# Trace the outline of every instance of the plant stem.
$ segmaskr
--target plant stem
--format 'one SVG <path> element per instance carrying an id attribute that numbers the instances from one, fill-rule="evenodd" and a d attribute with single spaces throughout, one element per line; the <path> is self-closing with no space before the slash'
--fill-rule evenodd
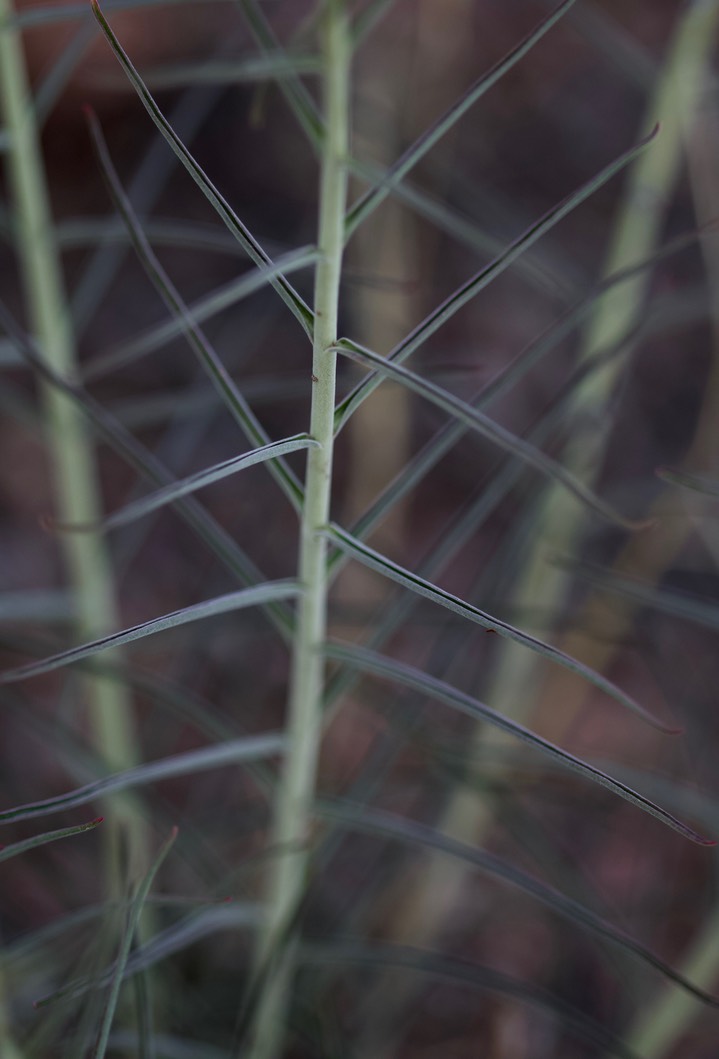
<path id="1" fill-rule="evenodd" d="M 0 0 L 0 107 L 8 134 L 7 171 L 13 211 L 15 245 L 21 267 L 30 328 L 47 365 L 57 374 L 72 380 L 76 374 L 76 352 L 54 232 L 36 117 L 31 96 L 20 34 L 10 21 L 14 15 L 12 0 Z M 61 390 L 40 382 L 47 441 L 53 463 L 58 522 L 95 523 L 100 516 L 99 486 L 93 448 L 81 415 L 73 401 Z M 104 543 L 96 533 L 63 534 L 62 541 L 66 572 L 76 598 L 76 634 L 82 639 L 94 639 L 118 626 L 112 574 Z M 98 753 L 111 771 L 119 771 L 135 764 L 135 748 L 131 719 L 131 704 L 125 687 L 118 681 L 95 676 L 85 679 L 82 685 L 90 710 L 90 720 Z M 120 885 L 119 872 L 120 829 L 133 815 L 124 801 L 107 809 L 107 882 L 111 891 Z M 142 859 L 144 836 L 134 815 L 134 836 L 130 833 L 130 868 L 135 870 Z"/>
<path id="2" fill-rule="evenodd" d="M 322 149 L 318 241 L 320 256 L 315 281 L 311 419 L 310 434 L 320 445 L 309 450 L 300 530 L 299 579 L 302 587 L 293 652 L 287 720 L 288 747 L 275 806 L 273 843 L 279 850 L 270 880 L 266 922 L 258 952 L 258 967 L 265 980 L 254 1017 L 252 1059 L 267 1059 L 280 1054 L 296 952 L 293 923 L 305 886 L 317 762 L 322 733 L 322 705 L 324 686 L 324 662 L 322 654 L 327 622 L 327 543 L 321 532 L 329 520 L 331 486 L 335 393 L 337 328 L 346 203 L 349 126 L 349 30 L 344 0 L 327 0 L 323 23 L 325 141 Z"/>

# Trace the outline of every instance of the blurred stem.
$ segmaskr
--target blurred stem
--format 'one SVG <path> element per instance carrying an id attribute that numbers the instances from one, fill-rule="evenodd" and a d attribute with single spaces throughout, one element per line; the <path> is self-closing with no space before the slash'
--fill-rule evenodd
<path id="1" fill-rule="evenodd" d="M 323 16 L 323 91 L 326 128 L 321 160 L 318 245 L 320 253 L 315 279 L 311 422 L 310 433 L 320 444 L 308 451 L 305 497 L 300 526 L 299 577 L 303 590 L 299 603 L 291 672 L 287 723 L 288 745 L 276 801 L 272 843 L 278 850 L 270 877 L 264 929 L 259 944 L 257 966 L 261 989 L 253 1020 L 250 1059 L 270 1059 L 281 1054 L 297 947 L 296 917 L 305 889 L 309 858 L 316 769 L 321 739 L 325 665 L 322 650 L 326 636 L 328 596 L 327 542 L 321 531 L 328 525 L 331 496 L 335 392 L 337 328 L 347 190 L 347 162 L 349 137 L 350 49 L 349 28 L 344 0 L 326 0 Z"/>
<path id="2" fill-rule="evenodd" d="M 73 380 L 77 367 L 75 346 L 54 233 L 38 130 L 30 92 L 21 36 L 9 21 L 13 14 L 12 0 L 0 0 L 0 104 L 10 145 L 6 154 L 16 252 L 19 258 L 30 327 L 42 356 L 54 372 Z M 100 518 L 100 492 L 93 447 L 79 410 L 65 394 L 41 381 L 40 388 L 47 442 L 52 459 L 58 521 L 69 523 L 94 523 Z M 96 638 L 118 626 L 112 574 L 104 542 L 98 534 L 63 534 L 61 542 L 67 576 L 76 597 L 77 635 L 82 640 Z M 126 688 L 120 682 L 98 677 L 83 677 L 83 685 L 95 747 L 110 772 L 125 769 L 137 762 L 130 701 Z M 121 892 L 122 841 L 128 841 L 131 871 L 143 870 L 145 838 L 142 823 L 125 798 L 105 807 L 107 822 L 105 826 L 107 887 L 115 895 Z"/>
<path id="3" fill-rule="evenodd" d="M 625 1037 L 625 1043 L 630 1053 L 644 1059 L 663 1059 L 675 1053 L 677 1043 L 694 1021 L 705 1012 L 704 1005 L 683 990 L 672 987 L 671 991 L 662 988 L 641 1013 Z M 714 910 L 687 956 L 680 966 L 680 973 L 700 986 L 711 989 L 719 973 L 719 905 Z"/>
<path id="4" fill-rule="evenodd" d="M 684 122 L 695 107 L 699 89 L 712 50 L 718 11 L 716 4 L 695 0 L 682 16 L 645 121 L 646 130 L 661 122 L 661 130 L 654 144 L 638 159 L 628 178 L 628 184 L 605 264 L 604 276 L 628 268 L 651 255 L 658 244 L 664 219 L 682 164 Z M 574 555 L 584 527 L 583 511 L 559 489 L 549 486 L 544 495 L 532 546 L 512 600 L 519 608 L 536 606 L 538 599 L 549 612 L 560 613 L 571 583 L 571 575 L 548 559 L 548 551 L 561 555 Z M 584 385 L 578 388 L 569 414 L 572 433 L 564 452 L 563 464 L 590 487 L 600 473 L 611 426 L 609 402 L 627 362 L 616 357 L 603 370 L 589 373 Z M 580 365 L 605 349 L 614 348 L 629 335 L 639 319 L 652 276 L 648 269 L 622 284 L 618 284 L 600 298 L 584 332 L 579 358 Z M 511 645 L 502 651 L 491 696 L 492 702 L 521 720 L 536 703 L 537 670 L 534 660 Z M 562 708 L 572 714 L 573 707 L 562 703 Z"/>
<path id="5" fill-rule="evenodd" d="M 640 156 L 628 177 L 626 189 L 605 262 L 604 275 L 615 273 L 648 258 L 655 248 L 681 165 L 683 129 L 694 108 L 714 45 L 719 11 L 715 2 L 695 0 L 682 15 L 645 120 L 645 131 L 661 122 L 661 131 L 652 146 Z M 573 554 L 584 527 L 583 510 L 560 488 L 549 484 L 533 520 L 530 551 L 518 574 L 510 606 L 520 610 L 535 607 L 540 599 L 544 611 L 560 614 L 571 582 L 571 574 L 548 561 L 548 553 Z M 559 741 L 586 694 L 586 683 L 566 674 L 551 678 L 552 693 L 537 695 L 545 677 L 535 655 L 508 641 L 502 642 L 495 676 L 486 701 L 523 724 L 534 711 L 534 724 L 549 740 Z M 585 383 L 577 389 L 569 415 L 571 434 L 562 461 L 568 470 L 590 487 L 601 469 L 611 425 L 608 405 L 626 360 L 614 357 L 602 370 L 588 373 Z M 460 864 L 436 854 L 422 872 L 421 881 L 409 897 L 405 893 L 391 925 L 394 941 L 425 946 L 437 934 L 449 911 L 457 905 L 467 874 Z M 636 325 L 652 275 L 645 271 L 601 294 L 583 336 L 578 363 L 585 363 L 602 350 L 617 347 Z M 458 785 L 437 825 L 440 831 L 462 841 L 481 844 L 492 825 L 495 807 L 487 795 L 482 801 L 469 786 Z M 383 976 L 373 991 L 366 1010 L 387 1010 L 387 995 L 394 1013 L 411 999 L 409 989 L 390 991 Z M 468 754 L 470 759 L 491 744 L 499 750 L 510 737 L 478 727 Z M 378 1050 L 378 1043 L 389 1031 L 375 1019 L 372 1037 L 375 1056 L 392 1054 L 392 1044 Z M 586 640 L 562 645 L 562 649 L 586 662 Z M 617 621 L 614 615 L 611 640 L 617 643 Z M 644 553 L 654 550 L 644 540 L 638 545 Z M 588 663 L 597 669 L 603 668 L 594 656 Z M 557 682 L 562 683 L 563 694 L 556 694 Z"/>
<path id="6" fill-rule="evenodd" d="M 630 1051 L 643 1059 L 663 1059 L 673 1053 L 682 1037 L 703 1011 L 703 1006 L 679 989 L 661 985 L 630 1027 L 625 1041 Z M 707 472 L 715 476 L 719 471 L 719 438 L 715 427 L 719 417 L 719 250 L 715 237 L 701 241 L 704 261 L 712 296 L 713 358 L 706 389 L 706 395 L 695 437 L 685 461 L 688 470 Z M 699 223 L 707 223 L 716 217 L 719 206 L 717 179 L 719 172 L 719 138 L 716 131 L 719 112 L 715 96 L 706 77 L 704 84 L 706 104 L 686 129 L 690 179 Z M 681 973 L 710 992 L 719 978 L 719 903 L 715 903 L 680 968 Z M 693 528 L 691 505 L 683 518 L 674 520 L 677 527 L 675 545 L 676 552 Z M 674 492 L 669 489 L 662 499 L 665 507 L 676 501 Z"/>

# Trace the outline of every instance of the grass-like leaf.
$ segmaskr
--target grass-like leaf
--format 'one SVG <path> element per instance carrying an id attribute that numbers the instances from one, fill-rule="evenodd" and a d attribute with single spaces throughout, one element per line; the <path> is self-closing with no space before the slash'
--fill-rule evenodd
<path id="1" fill-rule="evenodd" d="M 241 590 L 195 604 L 98 639 L 63 651 L 42 660 L 4 671 L 0 675 L 0 684 L 16 683 L 88 658 L 102 651 L 122 646 L 156 633 L 210 617 L 274 601 L 292 598 L 299 594 L 299 588 L 296 582 L 289 580 L 271 582 Z"/>
<path id="2" fill-rule="evenodd" d="M 705 475 L 691 473 L 680 470 L 665 468 L 661 468 L 656 471 L 658 477 L 670 484 L 707 495 L 719 499 L 719 480 Z"/>
<path id="3" fill-rule="evenodd" d="M 0 825 L 32 819 L 75 808 L 118 791 L 125 790 L 176 777 L 262 759 L 280 754 L 284 751 L 286 742 L 283 734 L 273 732 L 227 741 L 143 764 L 103 778 L 61 795 L 16 807 L 0 812 Z"/>
<path id="4" fill-rule="evenodd" d="M 665 725 L 637 702 L 605 677 L 555 647 L 500 620 L 420 577 L 372 549 L 335 524 L 327 529 L 329 539 L 353 558 L 406 588 L 489 630 L 516 642 L 541 655 L 547 659 L 580 676 L 655 727 L 669 734 L 677 734 L 677 729 Z"/>
<path id="5" fill-rule="evenodd" d="M 261 905 L 246 902 L 232 901 L 213 907 L 209 907 L 184 917 L 156 935 L 132 952 L 123 968 L 122 976 L 125 981 L 137 974 L 150 969 L 169 957 L 214 934 L 225 934 L 229 930 L 254 930 L 262 922 L 263 910 Z M 107 971 L 91 978 L 80 978 L 36 1000 L 34 1007 L 39 1008 L 66 997 L 75 998 L 110 983 L 116 968 L 116 964 Z"/>
<path id="6" fill-rule="evenodd" d="M 144 356 L 155 351 L 168 342 L 260 290 L 276 275 L 288 274 L 316 263 L 318 255 L 314 248 L 303 248 L 283 256 L 273 267 L 253 271 L 229 282 L 186 308 L 183 315 L 178 304 L 181 299 L 154 255 L 150 263 L 145 260 L 150 244 L 148 237 L 141 241 L 136 237 L 140 227 L 133 210 L 130 240 L 144 256 L 143 263 L 147 269 L 152 266 L 157 280 L 158 274 L 164 275 L 163 298 L 176 317 L 157 325 L 109 352 L 96 357 L 82 370 L 83 381 L 95 380 Z M 129 200 L 123 195 L 125 209 L 121 211 L 126 218 Z M 119 190 L 119 186 L 114 182 L 113 191 Z M 110 157 L 104 152 L 104 160 Z"/>
<path id="7" fill-rule="evenodd" d="M 99 817 L 89 822 L 59 829 L 32 836 L 26 839 L 4 846 L 0 847 L 0 863 L 31 850 L 55 841 L 67 838 L 94 829 L 103 822 L 103 817 Z"/>
<path id="8" fill-rule="evenodd" d="M 577 190 L 548 211 L 516 239 L 496 258 L 477 272 L 438 306 L 389 353 L 387 360 L 403 362 L 458 311 L 511 265 L 518 257 L 566 216 L 636 158 L 654 138 L 659 130 L 657 126 L 650 134 L 617 158 Z M 372 374 L 351 391 L 337 406 L 335 424 L 338 431 L 342 428 L 354 411 L 373 391 L 381 380 L 376 374 Z"/>
<path id="9" fill-rule="evenodd" d="M 566 561 L 557 558 L 557 564 L 571 570 L 573 574 L 582 580 L 596 586 L 603 592 L 611 593 L 632 600 L 636 603 L 688 621 L 709 629 L 719 630 L 719 602 L 715 602 L 664 587 L 659 588 L 649 583 L 627 576 L 622 576 L 600 566 L 584 561 Z"/>
<path id="10" fill-rule="evenodd" d="M 210 180 L 174 131 L 162 113 L 109 25 L 96 0 L 91 0 L 92 9 L 101 29 L 150 117 L 173 151 L 227 226 L 243 247 L 250 258 L 260 267 L 272 267 L 272 260 Z M 282 275 L 270 280 L 273 286 L 298 320 L 308 336 L 312 335 L 313 317 L 312 311 L 288 281 Z"/>
<path id="11" fill-rule="evenodd" d="M 326 943 L 307 943 L 301 947 L 300 961 L 309 966 L 346 964 L 385 971 L 392 968 L 401 969 L 455 985 L 493 992 L 522 1001 L 544 1012 L 548 1012 L 580 1037 L 601 1048 L 603 1054 L 615 1056 L 619 1059 L 639 1059 L 600 1023 L 586 1016 L 574 1006 L 539 986 L 525 982 L 466 959 L 449 957 L 441 953 L 383 942 L 373 942 L 350 939 Z"/>
<path id="12" fill-rule="evenodd" d="M 412 390 L 447 412 L 455 419 L 560 484 L 576 497 L 601 516 L 628 529 L 641 528 L 641 524 L 634 523 L 617 512 L 598 497 L 572 474 L 533 445 L 514 434 L 471 405 L 435 384 L 357 344 L 345 339 L 338 342 L 337 350 L 345 356 L 390 378 Z"/>
<path id="13" fill-rule="evenodd" d="M 78 525 L 55 525 L 59 529 L 65 531 L 80 531 L 91 530 L 107 532 L 135 521 L 194 492 L 250 467 L 286 454 L 315 446 L 319 444 L 305 433 L 271 443 L 220 463 L 180 480 L 153 493 L 130 503 L 94 526 Z"/>
<path id="14" fill-rule="evenodd" d="M 172 313 L 178 317 L 181 327 L 197 357 L 206 370 L 217 391 L 250 441 L 257 446 L 268 444 L 269 438 L 204 334 L 192 318 L 179 292 L 161 265 L 149 244 L 123 190 L 111 161 L 97 118 L 88 107 L 86 113 L 94 146 L 112 197 L 127 226 L 137 253 L 146 272 Z M 301 485 L 288 467 L 281 460 L 270 465 L 270 470 L 296 510 L 301 512 L 303 492 Z"/>
<path id="15" fill-rule="evenodd" d="M 511 734 L 550 756 L 556 761 L 625 799 L 683 836 L 700 845 L 711 846 L 716 844 L 714 840 L 706 838 L 662 808 L 621 782 L 615 780 L 607 774 L 539 736 L 523 726 L 498 713 L 480 701 L 421 670 L 366 649 L 355 646 L 330 643 L 325 648 L 326 656 L 372 674 L 413 689 L 424 695 L 440 700 L 477 720 L 482 720 Z"/>
<path id="16" fill-rule="evenodd" d="M 571 307 L 511 361 L 501 373 L 485 385 L 470 404 L 480 412 L 503 397 L 526 376 L 527 372 L 535 366 L 579 325 L 593 309 L 597 298 L 604 292 L 694 244 L 701 235 L 708 232 L 714 226 L 707 226 L 678 236 L 644 261 L 610 275 L 590 294 Z M 426 476 L 466 433 L 469 428 L 463 421 L 452 420 L 447 423 L 407 462 L 398 475 L 374 501 L 352 528 L 353 536 L 363 539 L 375 528 L 386 514 L 423 480 Z M 626 344 L 623 339 L 619 346 L 601 352 L 579 367 L 573 378 L 568 381 L 550 415 L 534 428 L 527 439 L 538 445 L 550 432 L 550 420 L 554 421 L 561 410 L 559 406 L 570 400 L 575 387 L 583 381 L 589 372 L 600 369 L 609 359 L 624 352 Z M 494 478 L 489 488 L 499 499 L 506 494 L 517 475 L 511 467 L 502 471 L 504 486 Z M 330 559 L 330 568 L 334 573 L 346 558 L 336 551 Z M 642 323 L 635 334 L 626 335 L 626 343 L 638 340 L 640 334 L 647 334 L 646 325 Z M 487 514 L 495 509 L 496 504 L 486 503 Z M 475 529 L 483 522 L 476 521 Z"/>
<path id="17" fill-rule="evenodd" d="M 296 74 L 280 80 L 279 86 L 292 112 L 316 153 L 320 152 L 324 136 L 324 122 L 310 94 L 300 79 Z M 277 55 L 286 55 L 271 26 L 260 6 L 255 0 L 236 0 L 257 43 L 261 50 L 265 60 Z"/>
<path id="18" fill-rule="evenodd" d="M 303 74 L 317 74 L 320 70 L 319 58 L 312 56 L 293 56 L 281 52 L 276 54 L 268 53 L 260 57 L 241 60 L 216 59 L 195 63 L 180 63 L 149 70 L 145 73 L 145 83 L 154 88 L 176 88 L 196 84 L 236 84 L 291 79 Z"/>
<path id="19" fill-rule="evenodd" d="M 565 0 L 556 9 L 542 20 L 540 24 L 487 73 L 482 75 L 451 107 L 418 138 L 388 171 L 380 185 L 368 191 L 348 211 L 345 222 L 346 238 L 350 237 L 357 228 L 381 203 L 390 193 L 393 187 L 400 183 L 405 176 L 481 97 L 509 71 L 572 7 L 576 0 Z"/>
<path id="20" fill-rule="evenodd" d="M 5 306 L 0 301 L 0 326 L 12 340 L 22 357 L 36 373 L 78 403 L 97 431 L 108 443 L 120 455 L 145 478 L 155 485 L 171 484 L 172 477 L 162 464 L 129 433 L 121 423 L 83 389 L 51 370 L 29 340 L 19 328 Z M 244 584 L 256 584 L 263 581 L 261 572 L 230 536 L 192 496 L 176 501 L 177 510 L 218 558 Z M 286 637 L 292 627 L 292 617 L 282 603 L 267 604 L 268 613 L 280 633 Z"/>
<path id="21" fill-rule="evenodd" d="M 174 827 L 160 849 L 147 872 L 137 887 L 136 891 L 129 908 L 121 938 L 119 950 L 101 1023 L 95 1048 L 93 1052 L 93 1059 L 105 1059 L 111 1026 L 114 1019 L 125 969 L 130 953 L 133 940 L 137 932 L 143 908 L 156 875 L 161 865 L 167 856 L 178 834 L 178 829 Z"/>
<path id="22" fill-rule="evenodd" d="M 693 984 L 649 949 L 603 919 L 580 902 L 568 897 L 537 879 L 496 856 L 450 837 L 416 821 L 377 809 L 339 800 L 323 800 L 315 807 L 319 816 L 340 822 L 344 827 L 370 834 L 398 839 L 404 843 L 435 851 L 460 860 L 474 868 L 499 878 L 534 898 L 559 915 L 624 949 L 706 1004 L 719 1008 L 719 999 Z"/>

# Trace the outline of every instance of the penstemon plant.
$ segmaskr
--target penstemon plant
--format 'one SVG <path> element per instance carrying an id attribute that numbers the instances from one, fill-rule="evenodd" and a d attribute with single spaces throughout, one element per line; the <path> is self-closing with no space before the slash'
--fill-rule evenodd
<path id="1" fill-rule="evenodd" d="M 67 592 L 7 594 L 9 659 L 0 684 L 15 729 L 41 751 L 55 787 L 8 782 L 0 823 L 28 829 L 0 851 L 0 861 L 37 854 L 49 891 L 56 875 L 83 883 L 47 923 L 10 931 L 0 967 L 0 1053 L 10 1059 L 120 1055 L 211 1059 L 449 1054 L 453 1041 L 487 1056 L 669 1055 L 698 1008 L 716 1009 L 715 912 L 710 909 L 686 968 L 620 924 L 576 865 L 582 851 L 601 845 L 601 814 L 614 811 L 621 834 L 660 839 L 694 848 L 714 845 L 716 808 L 671 776 L 661 783 L 648 767 L 681 731 L 649 680 L 635 690 L 609 672 L 610 651 L 629 635 L 631 610 L 641 605 L 717 628 L 716 607 L 660 585 L 704 512 L 695 496 L 717 496 L 711 432 L 715 387 L 709 384 L 685 466 L 647 474 L 641 489 L 607 487 L 601 474 L 619 426 L 615 398 L 639 343 L 687 319 L 686 306 L 645 311 L 654 270 L 711 240 L 715 201 L 696 190 L 698 224 L 662 243 L 662 225 L 708 75 L 719 4 L 696 2 L 678 16 L 672 47 L 638 137 L 506 241 L 498 241 L 415 180 L 488 93 L 573 18 L 612 48 L 619 32 L 579 0 L 564 0 L 495 64 L 426 117 L 418 103 L 402 135 L 385 114 L 366 120 L 374 96 L 401 91 L 401 60 L 393 61 L 392 0 L 320 0 L 307 12 L 238 0 L 231 13 L 253 44 L 251 58 L 227 59 L 232 34 L 215 60 L 139 72 L 111 9 L 96 0 L 33 98 L 22 40 L 23 27 L 78 15 L 74 8 L 15 10 L 0 0 L 0 78 L 9 242 L 17 256 L 24 313 L 0 302 L 8 368 L 23 374 L 4 401 L 11 419 L 45 437 L 56 499 L 42 540 L 56 546 Z M 188 145 L 218 99 L 183 95 L 169 118 L 158 92 L 200 80 L 215 84 L 260 81 L 252 111 L 261 122 L 271 84 L 311 151 L 316 173 L 316 228 L 307 245 L 286 249 L 257 236 Z M 92 24 L 159 134 L 128 190 L 92 106 L 84 122 L 114 211 L 110 219 L 54 225 L 40 136 L 44 118 L 88 46 Z M 477 357 L 476 322 L 459 324 L 500 278 L 512 277 L 552 305 L 545 330 L 477 387 L 469 367 L 453 364 L 457 346 Z M 595 285 L 581 287 L 541 249 L 559 225 L 623 175 L 626 184 L 604 271 Z M 167 314 L 113 345 L 90 329 L 130 250 Z M 102 383 L 114 373 L 140 373 L 154 351 L 175 340 L 193 353 L 192 384 L 180 398 L 168 391 L 118 403 Z M 195 601 L 149 609 L 143 602 L 170 517 L 204 557 L 181 586 Z M 591 692 L 590 716 L 605 709 L 612 733 L 647 732 L 647 770 L 605 765 L 571 733 Z M 448 284 L 428 312 L 407 278 L 449 239 L 483 262 Z M 152 208 L 178 162 L 223 228 L 163 218 Z M 233 277 L 193 300 L 174 273 L 177 253 L 229 258 Z M 263 382 L 238 365 L 237 345 L 277 353 L 265 390 L 278 403 L 286 386 L 293 404 L 259 415 Z M 415 78 L 436 65 L 434 34 L 444 17 L 422 2 Z M 504 423 L 544 374 L 551 397 L 528 429 Z M 459 560 L 478 539 L 485 548 L 504 517 L 506 532 L 477 576 Z M 603 1002 L 570 986 L 588 960 L 568 929 L 594 942 L 590 968 Z M 132 477 L 131 489 L 103 481 L 104 448 Z M 575 332 L 579 355 L 561 374 L 546 364 Z M 457 4 L 447 36 L 460 51 L 472 8 Z M 468 492 L 444 519 L 444 467 Z M 222 413 L 224 459 L 198 459 Z M 61 254 L 90 244 L 74 288 Z M 227 309 L 238 315 L 228 353 L 214 322 Z M 560 632 L 583 584 L 582 619 Z M 226 670 L 232 687 L 212 698 L 213 674 Z M 284 369 L 284 347 L 297 340 L 296 371 Z M 45 634 L 25 629 L 25 614 L 45 619 Z M 38 386 L 39 408 L 22 389 L 29 374 Z M 156 660 L 154 634 L 176 651 Z M 66 814 L 66 825 L 43 831 L 43 819 Z M 647 997 L 652 974 L 669 1000 Z M 309 173 L 288 147 L 284 166 Z M 542 791 L 568 814 L 557 823 Z M 543 954 L 516 955 L 517 937 Z M 505 918 L 507 942 L 490 937 Z M 452 931 L 481 939 L 466 946 Z"/>

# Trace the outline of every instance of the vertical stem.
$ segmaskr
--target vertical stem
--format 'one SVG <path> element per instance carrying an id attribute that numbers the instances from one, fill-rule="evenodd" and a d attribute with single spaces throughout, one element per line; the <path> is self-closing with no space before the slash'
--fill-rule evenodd
<path id="1" fill-rule="evenodd" d="M 255 1013 L 252 1059 L 270 1059 L 281 1052 L 296 946 L 291 936 L 293 920 L 305 888 L 317 762 L 322 732 L 322 706 L 325 668 L 322 654 L 327 622 L 327 541 L 321 534 L 329 519 L 334 430 L 336 355 L 332 348 L 337 339 L 338 308 L 344 238 L 347 179 L 350 43 L 344 0 L 327 0 L 323 22 L 323 90 L 326 132 L 321 161 L 318 246 L 321 254 L 315 280 L 311 423 L 310 432 L 320 445 L 309 450 L 300 532 L 299 575 L 302 587 L 292 661 L 287 724 L 288 746 L 275 807 L 273 842 L 278 851 L 270 880 L 265 929 L 260 943 L 258 965 L 265 981 Z"/>
<path id="2" fill-rule="evenodd" d="M 76 351 L 53 226 L 36 118 L 30 93 L 21 37 L 11 21 L 14 14 L 12 0 L 0 0 L 0 109 L 8 135 L 7 168 L 16 250 L 21 268 L 30 328 L 48 365 L 61 376 L 72 378 L 76 372 Z M 99 486 L 93 449 L 80 410 L 67 395 L 44 383 L 40 386 L 47 440 L 53 464 L 56 504 L 60 522 L 93 523 L 100 517 Z M 103 540 L 95 533 L 65 534 L 62 541 L 66 572 L 76 598 L 78 637 L 90 640 L 118 627 L 112 573 Z M 130 704 L 126 688 L 116 681 L 92 676 L 83 682 L 84 696 L 90 707 L 90 721 L 98 754 L 110 770 L 121 770 L 136 762 Z M 123 798 L 106 810 L 108 843 L 107 875 L 109 887 L 118 886 L 119 825 L 130 818 L 129 800 Z M 141 860 L 144 837 L 135 815 L 135 834 L 131 841 L 131 859 Z"/>

